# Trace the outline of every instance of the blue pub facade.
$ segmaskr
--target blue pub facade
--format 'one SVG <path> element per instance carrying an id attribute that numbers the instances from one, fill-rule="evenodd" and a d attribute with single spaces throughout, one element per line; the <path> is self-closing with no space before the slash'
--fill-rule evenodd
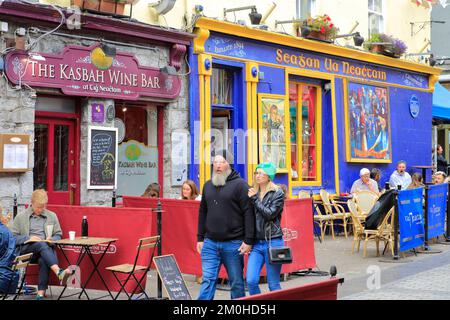
<path id="1" fill-rule="evenodd" d="M 290 197 L 297 197 L 300 190 L 316 193 L 322 188 L 334 194 L 349 192 L 353 181 L 358 179 L 360 168 L 379 168 L 382 172 L 381 183 L 387 181 L 399 160 L 406 160 L 408 167 L 431 164 L 432 93 L 440 71 L 428 66 L 322 42 L 275 33 L 205 18 L 197 20 L 195 32 L 197 36 L 188 54 L 191 66 L 190 85 L 191 164 L 188 176 L 202 186 L 211 176 L 211 155 L 217 149 L 226 148 L 234 154 L 234 167 L 252 185 L 254 168 L 259 162 L 272 161 L 278 168 L 275 182 L 288 186 Z"/>

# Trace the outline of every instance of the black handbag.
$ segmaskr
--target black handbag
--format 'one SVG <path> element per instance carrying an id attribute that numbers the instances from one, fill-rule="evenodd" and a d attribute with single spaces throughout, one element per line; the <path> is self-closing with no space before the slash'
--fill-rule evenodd
<path id="1" fill-rule="evenodd" d="M 292 258 L 292 252 L 291 248 L 287 246 L 279 247 L 272 247 L 271 244 L 271 231 L 269 228 L 269 246 L 268 250 L 269 256 L 269 262 L 272 264 L 287 264 L 292 263 L 293 259 Z"/>

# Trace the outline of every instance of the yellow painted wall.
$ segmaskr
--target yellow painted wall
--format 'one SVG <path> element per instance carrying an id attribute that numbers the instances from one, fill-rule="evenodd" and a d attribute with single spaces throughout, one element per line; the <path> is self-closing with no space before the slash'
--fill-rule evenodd
<path id="1" fill-rule="evenodd" d="M 133 18 L 143 22 L 184 30 L 191 26 L 194 6 L 198 4 L 204 6 L 204 16 L 224 20 L 223 8 L 233 8 L 252 5 L 256 5 L 259 13 L 265 14 L 272 4 L 276 2 L 277 6 L 266 22 L 270 29 L 295 35 L 293 24 L 279 25 L 275 30 L 275 20 L 289 20 L 296 17 L 296 0 L 177 0 L 174 8 L 164 16 L 158 16 L 153 8 L 148 5 L 158 0 L 140 0 L 133 6 Z M 415 21 L 425 21 L 430 20 L 430 13 L 429 9 L 413 4 L 411 0 L 384 0 L 384 15 L 385 21 L 384 32 L 399 38 L 407 43 L 409 53 L 415 53 L 422 49 L 430 38 L 430 29 L 429 25 L 412 37 L 410 22 Z M 340 29 L 340 34 L 348 33 L 356 21 L 360 22 L 355 31 L 359 31 L 363 37 L 368 38 L 368 0 L 316 0 L 316 10 L 318 14 L 328 14 Z M 250 9 L 233 13 L 227 13 L 227 21 L 233 21 L 244 20 L 250 26 L 250 21 L 248 16 Z M 63 6 L 70 5 L 70 0 L 41 0 L 42 3 L 53 3 Z M 337 43 L 341 45 L 352 45 L 352 40 L 338 39 Z M 418 30 L 420 25 L 416 25 L 414 29 Z M 128 14 L 128 5 L 126 10 Z"/>

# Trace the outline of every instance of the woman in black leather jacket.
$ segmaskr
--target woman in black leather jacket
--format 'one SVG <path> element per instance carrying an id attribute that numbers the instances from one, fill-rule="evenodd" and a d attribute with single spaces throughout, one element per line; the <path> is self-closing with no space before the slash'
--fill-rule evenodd
<path id="1" fill-rule="evenodd" d="M 255 242 L 249 257 L 247 267 L 247 282 L 250 295 L 261 293 L 259 286 L 260 273 L 265 263 L 267 274 L 267 280 L 270 291 L 281 289 L 280 280 L 281 264 L 270 264 L 268 255 L 269 241 L 270 240 L 271 247 L 280 247 L 284 246 L 283 235 L 281 225 L 281 215 L 283 210 L 285 194 L 280 188 L 272 182 L 276 173 L 276 167 L 271 163 L 262 163 L 257 166 L 254 177 L 255 187 L 250 189 L 248 193 L 254 208 L 256 220 L 256 229 Z"/>

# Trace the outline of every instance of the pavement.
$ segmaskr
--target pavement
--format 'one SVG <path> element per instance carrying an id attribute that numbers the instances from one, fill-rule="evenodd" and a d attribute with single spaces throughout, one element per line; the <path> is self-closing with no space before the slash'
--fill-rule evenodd
<path id="1" fill-rule="evenodd" d="M 362 257 L 362 247 L 360 252 L 351 253 L 352 237 L 337 236 L 333 241 L 330 236 L 326 236 L 322 244 L 315 238 L 315 251 L 317 266 L 313 271 L 329 271 L 331 265 L 336 265 L 338 273 L 336 277 L 344 277 L 344 283 L 338 286 L 338 299 L 347 300 L 365 300 L 396 299 L 403 300 L 426 299 L 450 299 L 450 245 L 431 243 L 431 249 L 442 252 L 434 254 L 424 254 L 409 252 L 398 260 L 394 261 L 389 251 L 384 256 L 376 257 L 375 242 L 369 242 L 366 259 Z M 282 288 L 289 288 L 330 278 L 328 276 L 313 275 L 303 276 L 289 275 L 285 276 L 286 280 L 281 283 Z M 200 287 L 193 275 L 184 275 L 187 287 L 193 299 L 197 298 Z M 146 290 L 152 298 L 156 296 L 157 281 L 156 272 L 152 270 L 148 275 Z M 216 290 L 215 300 L 230 300 L 230 292 L 227 290 Z M 87 290 L 90 298 L 100 298 L 105 295 L 105 291 Z M 56 299 L 61 291 L 61 287 L 52 286 L 51 295 L 46 299 Z M 261 284 L 261 292 L 268 292 L 267 284 Z M 19 297 L 26 300 L 34 299 L 33 295 Z M 65 294 L 79 292 L 74 289 L 68 289 Z M 124 293 L 118 299 L 127 299 Z M 76 295 L 69 299 L 77 299 Z M 86 299 L 83 295 L 82 299 Z"/>

